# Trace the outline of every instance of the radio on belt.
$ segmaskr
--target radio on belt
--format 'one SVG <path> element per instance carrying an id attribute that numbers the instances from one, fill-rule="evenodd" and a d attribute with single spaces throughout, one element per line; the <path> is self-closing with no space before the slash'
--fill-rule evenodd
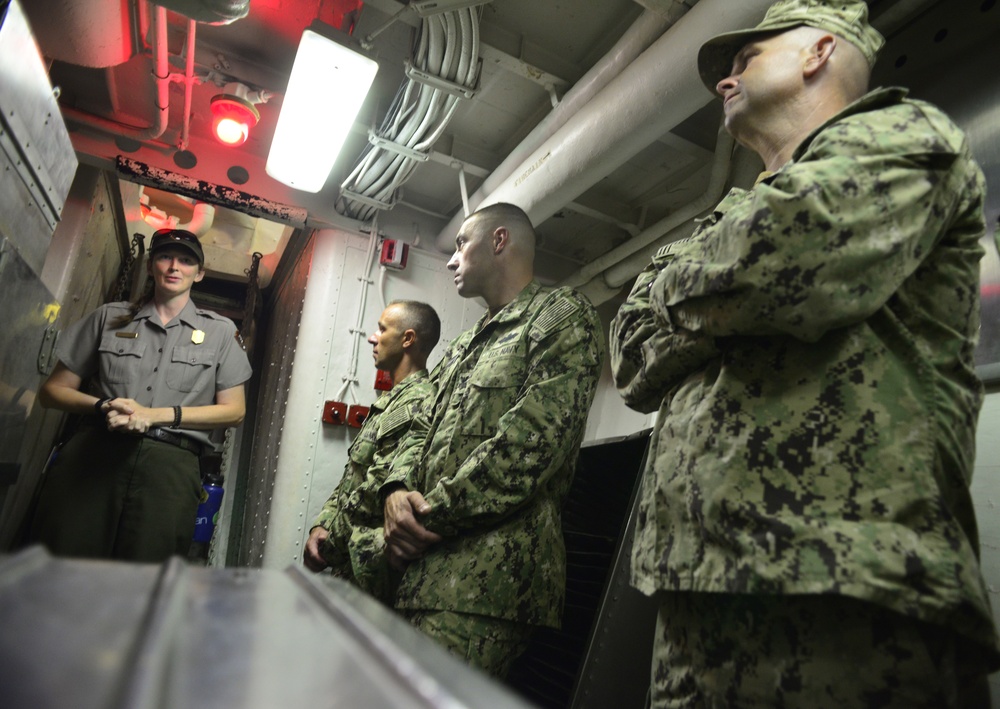
<path id="1" fill-rule="evenodd" d="M 408 244 L 397 240 L 387 239 L 383 241 L 379 263 L 385 267 L 400 270 L 405 269 L 408 255 Z"/>

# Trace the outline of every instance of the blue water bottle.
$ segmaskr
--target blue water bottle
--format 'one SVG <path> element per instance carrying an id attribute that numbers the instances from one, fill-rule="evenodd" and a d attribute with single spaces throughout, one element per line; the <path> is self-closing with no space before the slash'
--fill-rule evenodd
<path id="1" fill-rule="evenodd" d="M 203 500 L 198 507 L 193 541 L 207 543 L 211 541 L 221 504 L 224 492 L 222 485 L 223 481 L 221 476 L 213 474 L 205 475 L 203 486 L 204 492 Z"/>

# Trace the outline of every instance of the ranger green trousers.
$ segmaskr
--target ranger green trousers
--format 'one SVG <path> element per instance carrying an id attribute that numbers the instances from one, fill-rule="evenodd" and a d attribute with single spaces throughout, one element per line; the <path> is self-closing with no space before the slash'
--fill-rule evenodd
<path id="1" fill-rule="evenodd" d="M 43 481 L 29 535 L 30 541 L 44 544 L 51 553 L 60 556 L 111 559 L 160 563 L 175 554 L 186 555 L 192 539 L 197 508 L 202 494 L 198 457 L 192 452 L 167 443 L 138 436 L 110 432 L 95 426 L 84 426 L 64 445 Z"/>

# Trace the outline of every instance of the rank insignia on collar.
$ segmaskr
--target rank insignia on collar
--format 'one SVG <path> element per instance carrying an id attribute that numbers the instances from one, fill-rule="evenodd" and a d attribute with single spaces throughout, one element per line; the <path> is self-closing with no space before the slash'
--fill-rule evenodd
<path id="1" fill-rule="evenodd" d="M 191 342 L 197 345 L 203 343 L 205 338 L 205 332 L 201 330 L 193 330 L 191 337 Z"/>

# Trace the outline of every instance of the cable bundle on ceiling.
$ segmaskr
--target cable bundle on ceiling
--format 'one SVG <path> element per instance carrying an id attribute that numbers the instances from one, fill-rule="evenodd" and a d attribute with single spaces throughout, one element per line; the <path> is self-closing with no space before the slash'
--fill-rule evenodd
<path id="1" fill-rule="evenodd" d="M 342 214 L 363 221 L 371 220 L 379 210 L 392 208 L 397 189 L 408 179 L 417 165 L 424 160 L 450 121 L 462 97 L 461 91 L 448 90 L 449 85 L 473 92 L 478 78 L 479 30 L 481 6 L 447 12 L 423 18 L 412 64 L 417 71 L 400 87 L 378 132 L 373 134 L 356 167 L 343 183 L 336 209 Z M 434 77 L 444 81 L 434 82 L 412 77 L 420 75 Z"/>

